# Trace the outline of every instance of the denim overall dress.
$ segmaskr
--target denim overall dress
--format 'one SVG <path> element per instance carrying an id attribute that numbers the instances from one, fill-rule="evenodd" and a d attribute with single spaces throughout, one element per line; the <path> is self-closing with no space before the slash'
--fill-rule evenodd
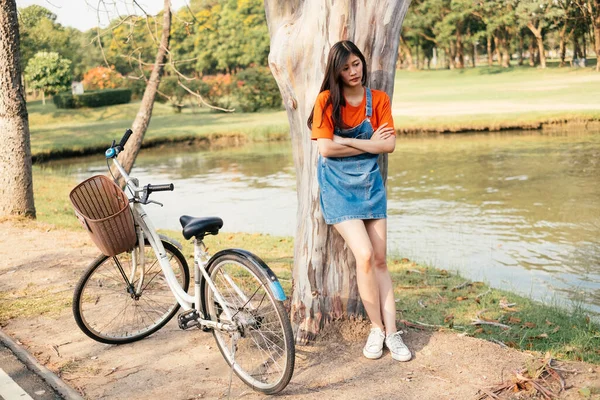
<path id="1" fill-rule="evenodd" d="M 355 156 L 343 157 L 318 157 L 318 181 L 320 188 L 320 203 L 325 222 L 330 225 L 353 219 L 379 219 L 386 218 L 387 202 L 385 189 L 379 167 L 377 162 L 378 154 L 363 153 Z M 370 88 L 366 88 L 366 119 L 354 128 L 346 129 L 335 128 L 334 134 L 343 137 L 369 140 L 374 131 L 370 121 L 372 114 L 372 96 Z"/>

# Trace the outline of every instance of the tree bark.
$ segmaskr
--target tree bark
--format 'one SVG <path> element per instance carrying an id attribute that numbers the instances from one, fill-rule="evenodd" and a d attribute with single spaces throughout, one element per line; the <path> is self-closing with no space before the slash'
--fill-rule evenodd
<path id="1" fill-rule="evenodd" d="M 530 21 L 527 25 L 527 26 L 533 34 L 536 40 L 536 42 L 538 46 L 538 50 L 540 62 L 540 67 L 542 68 L 546 68 L 546 60 L 544 48 L 543 38 L 541 30 L 533 25 Z"/>
<path id="2" fill-rule="evenodd" d="M 164 69 L 165 60 L 168 53 L 170 37 L 171 17 L 170 0 L 164 0 L 162 35 L 156 55 L 155 62 L 143 95 L 139 110 L 133 123 L 131 128 L 133 132 L 126 146 L 124 151 L 120 153 L 118 157 L 121 164 L 128 173 L 130 172 L 141 147 L 144 136 L 149 125 L 157 92 Z M 119 184 L 124 185 L 123 177 L 119 177 Z M 113 171 L 115 177 L 119 173 Z"/>
<path id="3" fill-rule="evenodd" d="M 600 0 L 589 0 L 589 7 L 593 30 L 594 36 L 594 45 L 596 56 L 596 72 L 600 72 Z"/>
<path id="4" fill-rule="evenodd" d="M 369 72 L 368 83 L 371 88 L 385 91 L 392 99 L 401 25 L 411 0 L 377 0 L 370 2 L 354 0 L 331 1 L 315 0 L 265 0 L 265 8 L 270 37 L 269 65 L 280 89 L 289 120 L 297 182 L 298 204 L 294 256 L 293 289 L 291 315 L 298 343 L 306 343 L 314 339 L 324 325 L 334 320 L 345 318 L 364 318 L 365 313 L 358 293 L 354 259 L 335 229 L 325 224 L 320 209 L 318 184 L 316 178 L 317 147 L 310 139 L 310 132 L 306 124 L 318 93 L 330 47 L 339 40 L 348 39 L 356 43 L 367 59 Z M 379 161 L 384 180 L 387 176 L 387 156 L 381 156 Z"/>
<path id="5" fill-rule="evenodd" d="M 529 65 L 532 67 L 536 66 L 535 65 L 535 47 L 533 42 L 533 38 L 530 38 L 529 43 Z"/>
<path id="6" fill-rule="evenodd" d="M 414 68 L 412 53 L 410 48 L 406 43 L 402 36 L 400 38 L 400 49 L 399 53 L 403 54 L 403 55 L 406 59 L 407 69 L 409 70 L 413 70 Z"/>
<path id="7" fill-rule="evenodd" d="M 489 35 L 487 37 L 487 50 L 488 66 L 491 67 L 493 66 L 493 54 L 492 37 L 493 36 Z"/>
<path id="8" fill-rule="evenodd" d="M 567 23 L 565 23 L 563 27 L 560 29 L 559 34 L 560 41 L 559 42 L 559 52 L 560 60 L 559 67 L 564 67 L 565 63 L 566 53 L 566 43 L 567 37 L 566 33 L 567 27 Z"/>
<path id="9" fill-rule="evenodd" d="M 500 44 L 499 33 L 496 33 L 494 36 L 494 44 L 497 61 L 500 66 L 502 65 L 502 55 L 500 47 Z"/>
<path id="10" fill-rule="evenodd" d="M 36 214 L 33 195 L 32 162 L 30 144 L 30 136 L 24 88 L 21 81 L 20 48 L 20 42 L 17 9 L 15 0 L 0 1 L 0 138 L 3 148 L 3 153 L 0 159 L 0 217 L 17 216 L 26 216 L 34 218 Z"/>
<path id="11" fill-rule="evenodd" d="M 456 43 L 457 67 L 460 69 L 464 69 L 464 47 L 462 39 L 462 35 L 460 31 L 460 23 L 458 29 L 457 27 L 456 36 Z"/>
<path id="12" fill-rule="evenodd" d="M 519 56 L 518 65 L 521 66 L 523 65 L 524 61 L 524 35 L 522 30 L 520 30 L 519 37 L 519 46 L 518 50 L 519 52 Z"/>

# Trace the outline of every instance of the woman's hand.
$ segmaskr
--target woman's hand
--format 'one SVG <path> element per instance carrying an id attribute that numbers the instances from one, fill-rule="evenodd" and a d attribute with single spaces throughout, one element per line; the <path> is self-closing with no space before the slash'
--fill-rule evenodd
<path id="1" fill-rule="evenodd" d="M 375 130 L 371 138 L 371 140 L 385 140 L 389 138 L 390 136 L 394 135 L 394 128 L 392 127 L 385 127 L 389 124 L 388 123 L 384 123 Z"/>
<path id="2" fill-rule="evenodd" d="M 336 143 L 343 145 L 348 145 L 348 138 L 343 137 L 336 135 L 334 135 L 333 138 L 333 142 Z"/>

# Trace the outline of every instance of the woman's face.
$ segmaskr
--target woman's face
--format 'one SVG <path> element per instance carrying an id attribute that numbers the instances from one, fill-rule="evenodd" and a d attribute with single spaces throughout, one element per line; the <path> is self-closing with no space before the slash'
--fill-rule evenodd
<path id="1" fill-rule="evenodd" d="M 362 85 L 363 66 L 360 58 L 353 54 L 350 54 L 346 63 L 341 69 L 340 76 L 344 85 L 348 87 L 354 87 Z"/>

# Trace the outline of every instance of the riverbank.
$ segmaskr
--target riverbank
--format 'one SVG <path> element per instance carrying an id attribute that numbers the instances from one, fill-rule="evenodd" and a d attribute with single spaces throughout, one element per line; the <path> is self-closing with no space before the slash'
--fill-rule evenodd
<path id="1" fill-rule="evenodd" d="M 452 133 L 478 131 L 526 130 L 581 129 L 600 129 L 600 75 L 588 69 L 539 69 L 524 67 L 516 67 L 508 69 L 482 67 L 477 69 L 425 71 L 397 71 L 395 85 L 392 111 L 398 133 Z M 285 111 L 267 111 L 256 113 L 217 113 L 191 106 L 176 114 L 169 105 L 156 103 L 150 125 L 142 146 L 147 147 L 177 142 L 192 143 L 201 147 L 240 145 L 244 143 L 289 140 L 289 128 Z M 140 103 L 134 103 L 93 109 L 59 110 L 50 102 L 43 106 L 38 102 L 28 103 L 32 152 L 35 162 L 50 159 L 94 154 L 104 150 L 112 140 L 119 137 L 131 125 Z"/>
<path id="2" fill-rule="evenodd" d="M 490 288 L 485 282 L 471 282 L 452 271 L 441 270 L 425 265 L 418 265 L 398 254 L 389 260 L 390 268 L 396 287 L 396 297 L 400 305 L 401 317 L 405 326 L 417 329 L 450 330 L 466 335 L 493 341 L 503 346 L 513 347 L 520 350 L 532 350 L 543 354 L 549 350 L 556 358 L 585 361 L 600 364 L 600 326 L 589 315 L 581 304 L 574 302 L 569 305 L 545 304 L 502 290 Z M 67 231 L 82 236 L 78 241 L 85 241 L 87 237 L 74 216 L 67 194 L 76 183 L 71 177 L 54 175 L 50 169 L 34 168 L 34 175 L 36 204 L 39 222 L 49 225 L 51 230 Z M 260 234 L 232 233 L 226 232 L 216 237 L 207 237 L 207 244 L 213 252 L 229 247 L 241 247 L 249 249 L 263 257 L 281 279 L 285 290 L 289 294 L 291 290 L 293 259 L 293 238 Z M 178 231 L 166 233 L 180 241 L 185 242 Z M 185 254 L 192 254 L 191 245 L 187 242 Z M 0 313 L 0 323 L 11 315 Z M 472 324 L 478 320 L 482 324 Z"/>

